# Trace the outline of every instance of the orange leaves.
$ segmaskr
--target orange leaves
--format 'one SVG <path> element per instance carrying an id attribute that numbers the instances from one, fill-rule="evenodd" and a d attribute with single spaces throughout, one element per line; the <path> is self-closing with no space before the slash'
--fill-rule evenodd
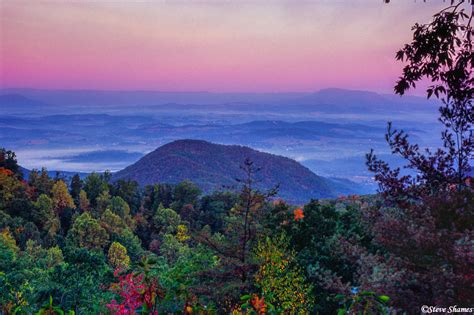
<path id="1" fill-rule="evenodd" d="M 265 303 L 265 299 L 262 295 L 261 299 L 257 294 L 251 294 L 253 295 L 248 294 L 241 297 L 241 300 L 246 302 L 240 306 L 234 308 L 231 313 L 233 315 L 256 314 L 257 315 L 266 315 L 270 307 L 270 312 L 273 308 L 273 305 Z"/>
<path id="2" fill-rule="evenodd" d="M 304 213 L 302 209 L 300 208 L 297 209 L 293 211 L 294 216 L 294 220 L 297 221 L 302 220 L 304 217 Z"/>
<path id="3" fill-rule="evenodd" d="M 185 315 L 191 315 L 193 312 L 193 307 L 187 303 L 186 302 L 183 313 Z"/>
<path id="4" fill-rule="evenodd" d="M 264 297 L 260 298 L 259 297 L 258 295 L 254 295 L 251 301 L 251 304 L 257 313 L 257 314 L 262 315 L 266 314 L 267 310 L 267 307 L 265 303 Z"/>

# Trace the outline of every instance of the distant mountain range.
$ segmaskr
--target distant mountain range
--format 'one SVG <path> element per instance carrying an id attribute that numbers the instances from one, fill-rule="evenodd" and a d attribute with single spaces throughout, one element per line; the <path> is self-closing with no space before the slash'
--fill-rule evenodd
<path id="1" fill-rule="evenodd" d="M 259 188 L 263 190 L 268 189 L 278 184 L 280 185 L 278 196 L 293 203 L 301 203 L 306 202 L 312 198 L 325 198 L 334 197 L 344 193 L 348 193 L 348 181 L 342 182 L 334 181 L 318 176 L 305 167 L 293 160 L 285 157 L 257 151 L 248 147 L 236 145 L 221 145 L 199 140 L 178 140 L 160 147 L 142 158 L 138 161 L 113 175 L 113 180 L 124 179 L 136 180 L 142 186 L 149 184 L 162 183 L 178 183 L 184 180 L 188 179 L 200 186 L 203 191 L 208 192 L 230 186 L 236 186 L 236 178 L 241 178 L 245 175 L 240 167 L 247 157 L 260 169 L 258 174 Z"/>
<path id="2" fill-rule="evenodd" d="M 429 101 L 421 97 L 406 96 L 402 98 L 392 95 L 379 94 L 374 92 L 333 88 L 324 89 L 311 93 L 307 92 L 283 93 L 227 93 L 201 92 L 172 92 L 150 91 L 112 91 L 90 90 L 48 90 L 12 88 L 10 89 L 0 89 L 0 104 L 19 104 L 23 107 L 34 102 L 44 105 L 61 106 L 67 105 L 84 106 L 176 106 L 187 109 L 193 108 L 197 105 L 200 109 L 204 107 L 217 108 L 235 108 L 251 110 L 256 106 L 261 108 L 282 110 L 281 105 L 289 105 L 294 108 L 314 108 L 332 111 L 357 111 L 364 110 L 375 111 L 391 109 L 400 110 L 431 110 L 427 104 L 435 105 L 436 101 Z"/>
<path id="3" fill-rule="evenodd" d="M 0 94 L 0 114 L 36 112 L 41 111 L 51 106 L 39 100 L 29 98 L 19 94 L 11 93 L 6 94 Z"/>
<path id="4" fill-rule="evenodd" d="M 47 173 L 49 177 L 54 178 L 58 178 L 62 179 L 68 183 L 69 183 L 73 176 L 77 174 L 81 179 L 85 179 L 89 174 L 89 173 L 82 172 L 62 171 L 57 171 L 55 170 L 51 171 L 47 170 Z M 31 170 L 28 169 L 21 166 L 20 165 L 19 169 L 23 175 L 23 179 L 28 179 L 30 174 Z M 37 171 L 41 172 L 41 169 Z"/>

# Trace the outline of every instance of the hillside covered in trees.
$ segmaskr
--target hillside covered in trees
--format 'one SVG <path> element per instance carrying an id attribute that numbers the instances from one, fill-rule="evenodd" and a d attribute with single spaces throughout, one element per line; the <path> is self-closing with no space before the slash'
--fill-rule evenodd
<path id="1" fill-rule="evenodd" d="M 345 188 L 340 186 L 337 182 L 318 176 L 294 160 L 284 157 L 257 151 L 247 147 L 234 145 L 219 145 L 200 140 L 179 140 L 165 145 L 148 154 L 132 165 L 112 175 L 112 180 L 123 179 L 135 180 L 141 186 L 157 183 L 165 183 L 176 184 L 187 179 L 191 180 L 205 192 L 212 192 L 218 190 L 232 189 L 236 184 L 235 179 L 240 177 L 242 172 L 241 168 L 243 161 L 247 158 L 253 161 L 259 168 L 257 183 L 257 189 L 270 189 L 278 184 L 278 196 L 288 202 L 298 204 L 307 202 L 312 198 L 323 198 L 336 197 L 346 192 Z M 352 183 L 354 187 L 351 192 L 357 192 L 357 183 Z"/>
<path id="2" fill-rule="evenodd" d="M 0 171 L 0 279 L 2 286 L 0 297 L 1 313 L 6 314 L 29 314 L 39 310 L 46 312 L 51 309 L 59 315 L 61 310 L 78 314 L 98 314 L 161 313 L 206 314 L 255 311 L 292 314 L 335 313 L 342 308 L 355 309 L 369 307 L 372 313 L 382 313 L 388 308 L 410 310 L 427 300 L 469 301 L 469 260 L 462 258 L 469 253 L 468 236 L 461 231 L 472 226 L 472 189 L 469 185 L 458 192 L 449 190 L 452 197 L 439 205 L 439 215 L 450 209 L 446 202 L 466 202 L 457 198 L 467 198 L 465 213 L 448 220 L 460 224 L 455 234 L 448 229 L 435 226 L 425 228 L 413 235 L 415 242 L 423 235 L 423 257 L 431 268 L 421 272 L 416 265 L 406 264 L 403 247 L 386 247 L 408 229 L 422 227 L 415 222 L 408 223 L 391 216 L 394 212 L 382 197 L 354 195 L 326 201 L 313 200 L 303 207 L 295 207 L 280 199 L 273 199 L 275 191 L 260 191 L 253 188 L 259 170 L 249 159 L 243 165 L 238 191 L 221 191 L 203 195 L 198 186 L 189 181 L 173 184 L 146 185 L 142 190 L 134 180 L 111 180 L 110 174 L 91 174 L 82 181 L 77 175 L 69 182 L 49 177 L 46 170 L 32 172 L 28 180 L 23 179 L 12 152 L 3 150 Z M 439 244 L 438 236 L 443 238 L 444 255 L 455 255 L 451 261 L 453 268 L 440 273 L 435 259 L 440 253 L 431 251 Z M 449 224 L 444 217 L 433 217 L 435 224 Z M 385 209 L 383 218 L 377 215 L 379 209 Z M 425 283 L 431 277 L 437 283 Z"/>

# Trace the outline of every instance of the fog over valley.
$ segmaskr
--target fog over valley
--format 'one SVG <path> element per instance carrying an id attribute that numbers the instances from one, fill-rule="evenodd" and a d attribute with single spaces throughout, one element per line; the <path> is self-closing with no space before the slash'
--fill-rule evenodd
<path id="1" fill-rule="evenodd" d="M 389 153 L 384 137 L 387 121 L 393 121 L 394 125 L 409 132 L 410 137 L 428 147 L 435 146 L 440 129 L 436 121 L 437 105 L 420 97 L 399 97 L 368 92 L 337 89 L 328 89 L 312 93 L 172 93 L 137 91 L 64 91 L 21 89 L 6 89 L 0 91 L 0 139 L 2 145 L 15 151 L 22 166 L 29 169 L 45 167 L 51 170 L 86 172 L 110 170 L 116 172 L 135 162 L 145 154 L 171 141 L 182 139 L 200 139 L 216 143 L 245 145 L 260 151 L 281 155 L 294 159 L 320 176 L 343 178 L 362 183 L 371 183 L 371 176 L 365 168 L 365 155 L 371 148 L 395 162 Z"/>

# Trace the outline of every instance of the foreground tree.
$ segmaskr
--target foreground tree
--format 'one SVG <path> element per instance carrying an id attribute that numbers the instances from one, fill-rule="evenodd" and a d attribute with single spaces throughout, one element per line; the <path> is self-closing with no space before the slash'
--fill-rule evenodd
<path id="1" fill-rule="evenodd" d="M 256 257 L 259 264 L 259 268 L 255 276 L 256 285 L 261 291 L 263 296 L 267 302 L 272 304 L 276 309 L 285 314 L 311 314 L 314 298 L 311 293 L 312 289 L 306 282 L 304 275 L 304 271 L 298 266 L 295 257 L 296 253 L 288 249 L 288 239 L 283 235 L 272 238 L 271 240 L 268 236 L 265 240 L 259 241 L 255 251 Z"/>
<path id="2" fill-rule="evenodd" d="M 400 168 L 392 169 L 386 162 L 379 160 L 372 152 L 366 157 L 369 170 L 373 172 L 385 199 L 385 206 L 367 211 L 367 218 L 372 224 L 376 241 L 386 249 L 389 256 L 403 266 L 407 282 L 400 286 L 399 292 L 393 292 L 395 304 L 411 312 L 422 304 L 437 305 L 468 305 L 474 302 L 474 279 L 472 275 L 472 244 L 474 240 L 474 206 L 471 171 L 474 141 L 472 131 L 474 116 L 473 104 L 474 84 L 473 72 L 474 56 L 472 39 L 473 31 L 471 24 L 472 18 L 463 11 L 461 1 L 437 13 L 431 23 L 423 25 L 417 24 L 413 27 L 413 40 L 397 53 L 396 58 L 407 63 L 400 78 L 395 87 L 395 92 L 402 95 L 419 81 L 428 79 L 433 83 L 427 90 L 427 97 L 435 97 L 441 101 L 439 121 L 446 127 L 442 134 L 443 146 L 435 151 L 420 149 L 418 145 L 410 143 L 408 135 L 401 130 L 396 130 L 389 124 L 386 139 L 393 153 L 399 155 L 407 161 L 407 167 L 417 175 L 402 175 Z"/>
<path id="3" fill-rule="evenodd" d="M 248 291 L 252 284 L 254 274 L 257 268 L 257 264 L 253 259 L 253 255 L 252 250 L 259 236 L 263 236 L 264 230 L 261 223 L 264 216 L 265 206 L 268 199 L 276 194 L 277 188 L 273 189 L 267 192 L 261 192 L 258 188 L 258 180 L 257 175 L 259 168 L 251 161 L 247 158 L 242 166 L 245 177 L 241 180 L 237 180 L 242 186 L 239 200 L 229 212 L 225 219 L 224 234 L 217 233 L 212 235 L 210 228 L 205 228 L 194 237 L 197 241 L 205 244 L 218 255 L 220 262 L 217 268 L 211 271 L 212 275 L 210 279 L 215 282 L 213 285 L 218 287 L 218 290 L 214 287 L 212 291 L 219 291 L 219 300 L 225 300 L 226 305 L 221 306 L 230 308 L 235 301 L 243 293 Z"/>

